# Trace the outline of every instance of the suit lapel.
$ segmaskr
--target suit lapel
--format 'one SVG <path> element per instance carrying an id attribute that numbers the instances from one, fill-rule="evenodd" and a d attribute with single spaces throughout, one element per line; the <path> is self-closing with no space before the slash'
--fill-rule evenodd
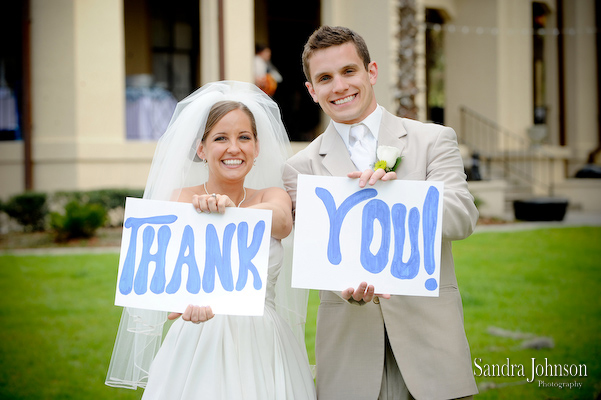
<path id="1" fill-rule="evenodd" d="M 331 121 L 327 128 L 323 134 L 320 150 L 320 155 L 324 156 L 322 163 L 332 176 L 345 176 L 350 172 L 358 170 L 351 159 L 345 144 Z M 407 132 L 403 124 L 401 119 L 384 110 L 378 136 L 378 145 L 385 145 L 399 148 L 403 157 L 407 141 Z"/>
<path id="2" fill-rule="evenodd" d="M 394 116 L 384 109 L 378 137 L 378 146 L 383 145 L 395 147 L 399 148 L 401 151 L 401 155 L 403 155 L 406 145 L 406 138 L 407 132 L 403 124 L 401 119 Z"/>
<path id="3" fill-rule="evenodd" d="M 332 123 L 331 121 L 326 130 L 322 135 L 322 140 L 319 152 L 323 157 L 322 164 L 332 176 L 345 176 L 350 172 L 355 171 L 356 167 L 350 158 L 347 148 L 339 134 Z"/>
<path id="4" fill-rule="evenodd" d="M 401 149 L 401 157 L 407 157 L 407 143 L 408 141 L 407 132 L 402 119 L 395 116 L 384 110 L 379 135 L 378 145 L 383 145 L 395 147 Z M 397 179 L 401 179 L 409 173 L 408 164 L 402 162 L 396 171 L 397 175 Z"/>

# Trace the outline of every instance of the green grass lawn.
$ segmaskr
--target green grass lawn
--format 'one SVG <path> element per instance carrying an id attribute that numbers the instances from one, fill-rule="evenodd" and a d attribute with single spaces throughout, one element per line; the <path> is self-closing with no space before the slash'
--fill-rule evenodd
<path id="1" fill-rule="evenodd" d="M 481 399 L 594 399 L 601 391 L 601 227 L 551 229 L 501 233 L 481 233 L 454 244 L 456 271 L 464 305 L 465 325 L 473 359 L 478 358 L 482 360 L 479 364 L 509 364 L 524 365 L 524 376 L 477 377 L 477 383 L 498 388 L 484 391 Z M 545 357 L 549 364 L 586 365 L 588 377 L 538 377 L 531 384 L 525 381 L 530 378 L 532 358 L 545 366 Z M 522 340 L 488 334 L 490 326 L 552 339 L 555 347 L 539 349 L 521 348 Z M 581 388 L 559 388 L 545 385 L 571 382 L 582 383 Z"/>
<path id="2" fill-rule="evenodd" d="M 457 274 L 464 301 L 465 323 L 473 358 L 481 359 L 480 365 L 523 364 L 526 376 L 477 377 L 477 382 L 488 387 L 478 398 L 485 399 L 593 399 L 601 390 L 601 301 L 599 295 L 601 280 L 601 227 L 589 228 L 568 228 L 500 233 L 479 233 L 454 245 Z M 0 394 L 0 399 L 140 399 L 142 392 L 105 387 L 104 383 L 121 309 L 113 305 L 118 254 L 98 254 L 94 255 L 33 256 L 0 256 Z M 586 365 L 587 377 L 538 377 L 534 383 L 527 383 L 532 358 L 541 363 Z M 554 347 L 538 350 L 521 348 L 521 340 L 489 334 L 491 327 L 553 339 Z M 312 363 L 317 295 L 311 292 L 307 329 L 307 347 Z M 579 388 L 543 387 L 540 383 L 551 384 L 577 382 L 583 385 Z"/>

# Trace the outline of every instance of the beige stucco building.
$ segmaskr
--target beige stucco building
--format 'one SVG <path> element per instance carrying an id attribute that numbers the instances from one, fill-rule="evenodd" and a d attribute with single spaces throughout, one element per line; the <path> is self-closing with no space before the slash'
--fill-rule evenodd
<path id="1" fill-rule="evenodd" d="M 379 103 L 395 113 L 399 103 L 399 53 L 404 35 L 399 8 L 403 0 L 317 0 L 293 2 L 262 0 L 200 0 L 178 11 L 179 3 L 154 0 L 24 0 L 2 5 L 15 18 L 11 29 L 22 32 L 11 54 L 5 55 L 7 84 L 16 93 L 20 119 L 19 140 L 0 140 L 0 199 L 27 190 L 46 191 L 125 187 L 140 188 L 144 185 L 157 140 L 132 139 L 128 132 L 127 82 L 129 77 L 150 76 L 158 89 L 166 89 L 178 100 L 206 82 L 223 79 L 253 81 L 254 42 L 270 45 L 273 61 L 285 78 L 274 98 L 280 104 L 295 147 L 300 148 L 328 122 L 305 92 L 300 60 L 303 42 L 319 24 L 346 25 L 363 35 L 380 70 L 376 90 Z M 444 123 L 455 128 L 460 138 L 467 138 L 470 120 L 489 121 L 499 131 L 507 131 L 528 143 L 532 126 L 544 127 L 543 148 L 554 156 L 554 170 L 560 181 L 571 176 L 589 160 L 598 161 L 599 127 L 598 19 L 594 0 L 415 0 L 415 99 L 420 120 L 440 118 L 434 111 L 444 109 Z M 465 139 L 467 157 L 476 145 Z M 518 146 L 514 142 L 496 145 L 504 148 Z"/>

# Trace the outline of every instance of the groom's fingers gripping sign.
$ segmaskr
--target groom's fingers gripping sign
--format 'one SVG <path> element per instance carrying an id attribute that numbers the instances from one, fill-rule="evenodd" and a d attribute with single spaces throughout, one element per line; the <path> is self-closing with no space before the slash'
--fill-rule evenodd
<path id="1" fill-rule="evenodd" d="M 374 185 L 378 180 L 387 181 L 396 179 L 397 176 L 395 171 L 387 172 L 383 169 L 380 168 L 375 171 L 371 169 L 367 169 L 363 172 L 359 171 L 355 171 L 348 174 L 347 176 L 354 179 L 359 178 L 359 185 L 361 188 L 365 187 L 368 182 L 370 185 Z"/>
<path id="2" fill-rule="evenodd" d="M 349 288 L 343 291 L 342 292 L 342 298 L 346 300 L 350 300 L 351 298 L 356 301 L 359 302 L 363 300 L 365 302 L 369 302 L 373 299 L 374 293 L 374 285 L 369 285 L 365 282 L 363 282 L 357 287 L 356 291 L 354 288 Z"/>

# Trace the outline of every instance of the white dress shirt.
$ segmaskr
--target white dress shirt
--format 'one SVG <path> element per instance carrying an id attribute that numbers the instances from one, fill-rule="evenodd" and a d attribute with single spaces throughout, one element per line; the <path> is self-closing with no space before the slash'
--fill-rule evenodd
<path id="1" fill-rule="evenodd" d="M 362 141 L 365 147 L 373 154 L 373 158 L 369 162 L 372 167 L 376 159 L 376 153 L 379 129 L 383 113 L 382 107 L 378 105 L 375 110 L 362 121 L 360 122 L 369 128 L 369 132 Z M 340 123 L 332 121 L 334 126 L 344 142 L 350 155 L 352 155 L 351 150 L 352 146 L 350 144 L 350 130 L 353 125 Z"/>

